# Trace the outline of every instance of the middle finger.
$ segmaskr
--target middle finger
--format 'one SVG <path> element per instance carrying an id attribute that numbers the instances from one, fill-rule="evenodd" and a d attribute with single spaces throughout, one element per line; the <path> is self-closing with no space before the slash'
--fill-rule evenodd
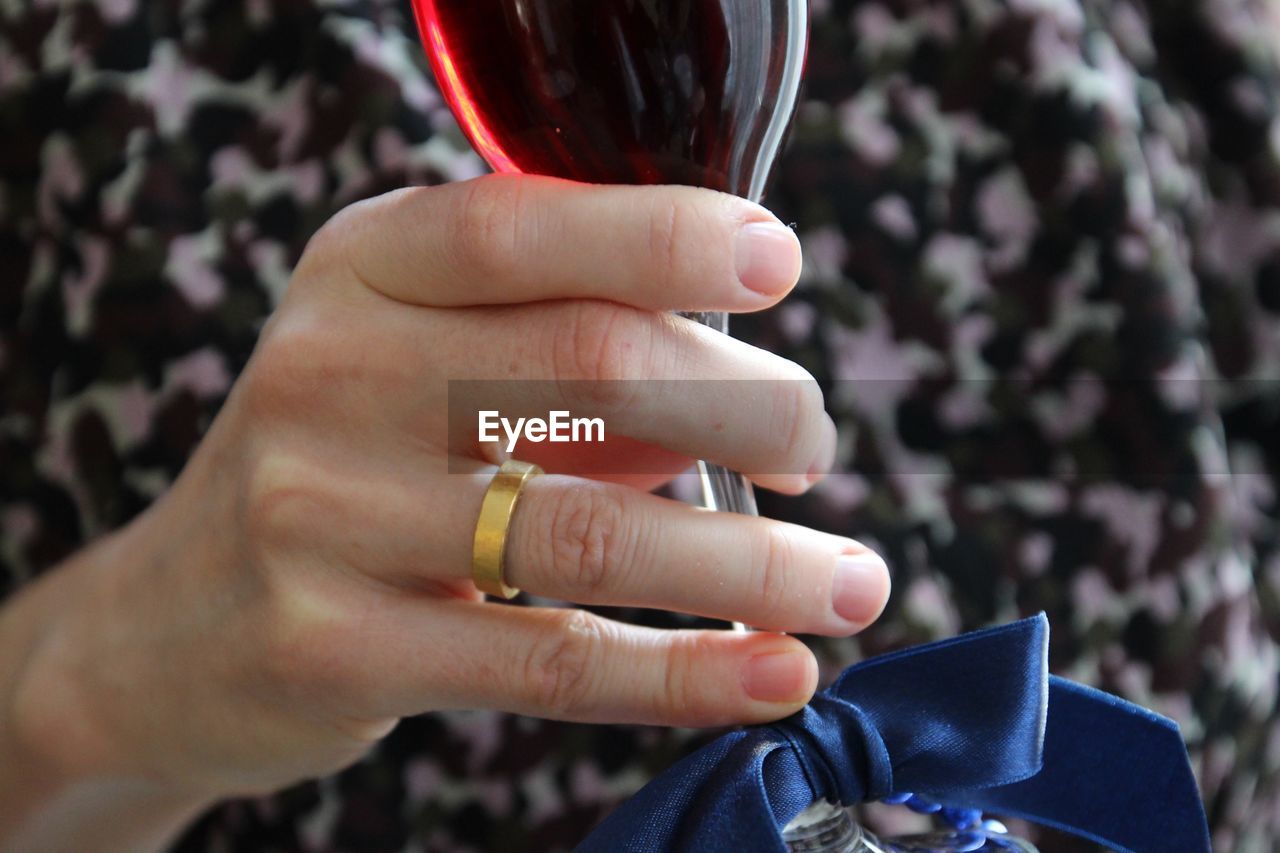
<path id="1" fill-rule="evenodd" d="M 745 623 L 771 630 L 838 636 L 853 634 L 877 618 L 887 600 L 890 582 L 885 562 L 859 542 L 772 520 L 706 511 L 626 487 L 549 474 L 529 481 L 512 518 L 505 561 L 507 583 L 542 597 L 595 605 L 647 607 Z M 482 499 L 496 469 L 477 465 L 474 473 L 344 477 L 342 492 L 331 496 L 335 513 L 340 505 L 345 519 L 331 549 L 357 570 L 399 587 L 418 588 L 468 581 L 471 576 L 472 538 Z M 442 489 L 437 477 L 449 478 L 449 489 Z"/>
<path id="2" fill-rule="evenodd" d="M 477 411 L 497 408 L 508 420 L 560 411 L 604 421 L 606 434 L 626 436 L 689 457 L 705 459 L 742 472 L 766 488 L 793 494 L 805 491 L 830 468 L 836 449 L 836 428 L 824 408 L 817 381 L 796 364 L 682 318 L 601 302 L 580 301 L 452 313 L 431 338 L 437 346 L 449 335 L 464 341 L 487 340 L 491 345 L 477 349 L 462 373 L 451 372 L 450 379 L 490 380 L 454 383 L 449 392 L 454 451 L 492 459 L 492 455 L 477 452 Z M 597 473 L 632 473 L 613 469 Z"/>

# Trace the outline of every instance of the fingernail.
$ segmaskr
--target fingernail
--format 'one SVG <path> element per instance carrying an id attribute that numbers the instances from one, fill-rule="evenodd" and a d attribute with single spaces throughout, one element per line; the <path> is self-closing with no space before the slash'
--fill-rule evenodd
<path id="1" fill-rule="evenodd" d="M 883 609 L 887 587 L 887 568 L 883 560 L 872 552 L 838 556 L 833 582 L 832 598 L 834 611 L 844 620 L 864 626 L 875 620 Z"/>
<path id="2" fill-rule="evenodd" d="M 778 223 L 756 222 L 742 226 L 737 238 L 736 255 L 736 266 L 740 281 L 748 289 L 767 296 L 778 296 L 793 287 L 799 278 L 802 260 L 799 240 L 791 229 Z"/>
<path id="3" fill-rule="evenodd" d="M 788 703 L 805 700 L 809 684 L 809 652 L 798 650 L 758 655 L 748 661 L 743 672 L 742 680 L 746 693 L 756 701 L 774 703 Z"/>

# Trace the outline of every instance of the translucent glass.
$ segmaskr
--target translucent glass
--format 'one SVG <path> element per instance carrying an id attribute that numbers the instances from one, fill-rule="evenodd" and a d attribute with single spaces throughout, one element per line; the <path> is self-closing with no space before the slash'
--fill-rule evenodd
<path id="1" fill-rule="evenodd" d="M 921 834 L 880 839 L 857 823 L 850 809 L 842 808 L 826 802 L 819 802 L 810 807 L 787 826 L 782 835 L 789 849 L 795 853 L 972 853 L 976 851 L 1005 851 L 1009 853 L 1036 853 L 1036 848 L 1028 842 L 1010 835 L 1001 823 L 989 819 L 969 829 L 950 829 Z"/>

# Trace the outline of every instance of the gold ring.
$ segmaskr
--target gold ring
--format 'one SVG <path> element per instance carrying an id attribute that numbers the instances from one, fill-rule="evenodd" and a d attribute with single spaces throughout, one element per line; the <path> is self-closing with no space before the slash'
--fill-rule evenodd
<path id="1" fill-rule="evenodd" d="M 514 598 L 521 591 L 505 584 L 505 552 L 511 520 L 518 500 L 524 488 L 531 479 L 544 473 L 539 466 L 508 459 L 501 466 L 488 487 L 483 500 L 474 538 L 472 574 L 476 587 L 485 594 L 506 599 Z"/>

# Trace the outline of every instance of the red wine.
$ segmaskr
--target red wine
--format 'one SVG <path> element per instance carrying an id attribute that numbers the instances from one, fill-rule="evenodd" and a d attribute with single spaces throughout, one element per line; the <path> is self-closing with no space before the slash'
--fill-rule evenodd
<path id="1" fill-rule="evenodd" d="M 472 144 L 496 170 L 556 176 L 594 183 L 673 183 L 707 187 L 759 199 L 795 107 L 807 37 L 807 0 L 412 0 L 437 80 Z"/>

